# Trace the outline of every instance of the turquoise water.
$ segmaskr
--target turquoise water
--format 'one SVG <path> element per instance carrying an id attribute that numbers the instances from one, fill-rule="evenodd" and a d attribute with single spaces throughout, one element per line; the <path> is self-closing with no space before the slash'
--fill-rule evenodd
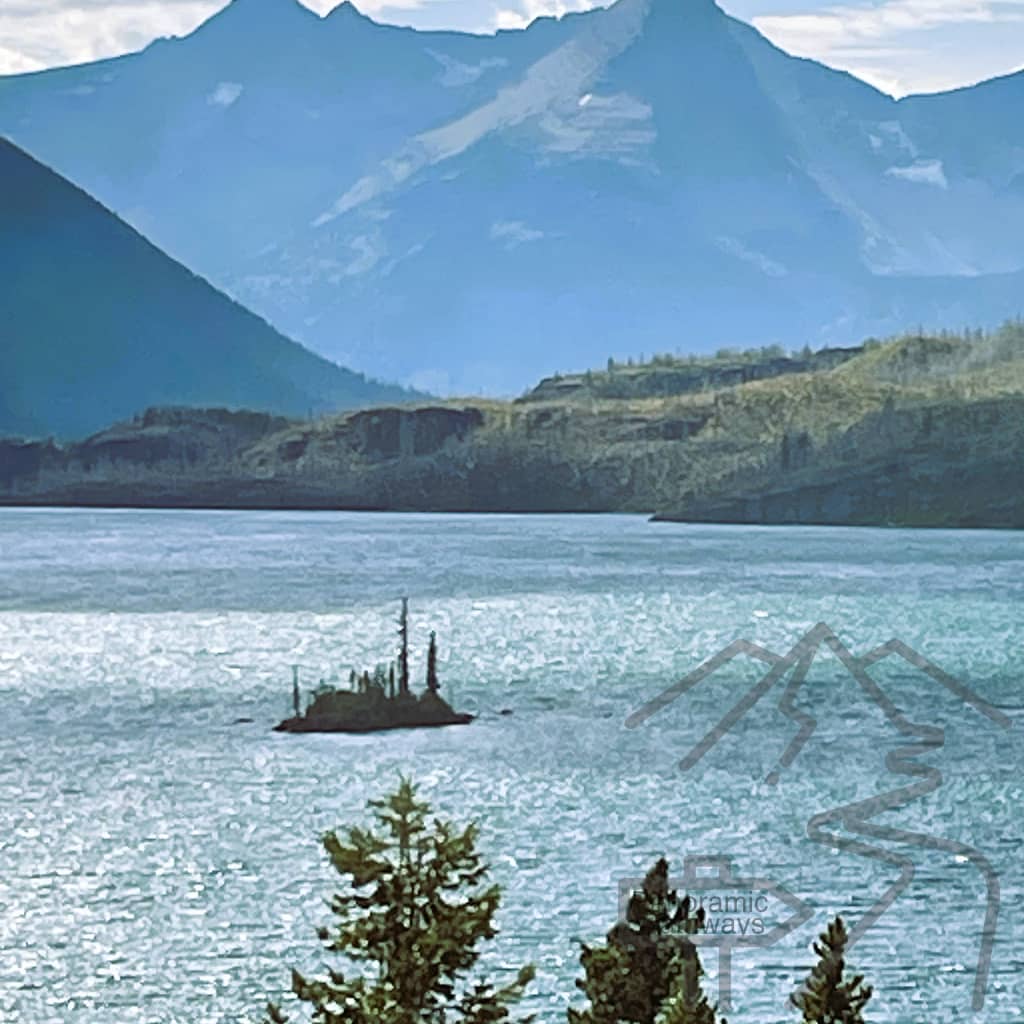
<path id="1" fill-rule="evenodd" d="M 767 781 L 799 727 L 779 706 L 786 682 L 774 688 L 686 772 L 678 762 L 767 670 L 759 659 L 743 654 L 635 729 L 624 727 L 629 714 L 739 637 L 783 655 L 820 621 L 858 655 L 897 636 L 986 699 L 1008 722 L 978 713 L 917 668 L 889 657 L 869 670 L 912 723 L 943 727 L 942 743 L 918 758 L 941 772 L 941 785 L 884 813 L 877 823 L 962 844 L 990 861 L 1001 887 L 993 954 L 979 1013 L 971 1013 L 986 906 L 986 881 L 971 855 L 879 840 L 913 862 L 913 879 L 849 953 L 875 986 L 873 1024 L 976 1020 L 1003 1024 L 1024 1018 L 1022 687 L 1024 534 L 692 527 L 622 517 L 508 517 L 16 510 L 0 512 L 0 1019 L 21 1022 L 225 1022 L 249 1019 L 287 987 L 289 966 L 315 970 L 321 959 L 314 933 L 333 883 L 317 842 L 323 829 L 361 819 L 365 801 L 410 772 L 440 812 L 481 823 L 483 845 L 506 892 L 497 939 L 484 962 L 497 975 L 529 960 L 539 968 L 529 1006 L 543 1022 L 562 1021 L 578 971 L 576 938 L 598 940 L 616 918 L 619 880 L 640 874 L 656 858 L 728 857 L 736 874 L 776 882 L 807 904 L 809 919 L 770 947 L 734 950 L 732 1023 L 794 1020 L 785 1000 L 809 961 L 808 944 L 832 912 L 858 922 L 901 875 L 898 866 L 812 841 L 806 830 L 814 814 L 907 785 L 884 761 L 902 737 L 827 647 L 818 652 L 795 702 L 818 726 L 775 785 Z M 277 735 L 269 727 L 288 712 L 292 663 L 310 688 L 392 650 L 397 598 L 411 597 L 414 678 L 422 677 L 428 630 L 439 632 L 441 684 L 458 705 L 481 716 L 467 728 L 366 737 Z M 720 977 L 718 956 L 704 952 L 712 991 Z"/>

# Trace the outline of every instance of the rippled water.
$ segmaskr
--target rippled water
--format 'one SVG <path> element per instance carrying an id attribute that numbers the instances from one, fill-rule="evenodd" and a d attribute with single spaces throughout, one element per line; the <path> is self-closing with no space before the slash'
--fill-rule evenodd
<path id="1" fill-rule="evenodd" d="M 409 771 L 440 812 L 481 821 L 483 845 L 506 892 L 498 938 L 485 961 L 497 973 L 532 959 L 539 968 L 530 1005 L 543 1022 L 561 1021 L 578 972 L 576 938 L 599 939 L 615 918 L 619 879 L 640 873 L 657 857 L 728 856 L 738 874 L 777 882 L 810 905 L 812 918 L 770 948 L 735 950 L 732 1022 L 792 1021 L 785 999 L 809 960 L 808 943 L 832 912 L 857 921 L 900 875 L 896 866 L 811 842 L 806 827 L 813 814 L 908 783 L 884 764 L 902 737 L 828 650 L 817 656 L 796 702 L 818 727 L 775 786 L 765 781 L 799 727 L 778 708 L 784 682 L 753 708 L 697 765 L 684 773 L 678 762 L 767 669 L 745 654 L 634 730 L 623 726 L 628 714 L 740 636 L 784 654 L 817 622 L 827 622 L 857 654 L 899 636 L 1008 715 L 1010 729 L 971 709 L 919 670 L 890 658 L 870 670 L 912 722 L 944 726 L 944 746 L 919 759 L 941 770 L 942 786 L 879 818 L 883 824 L 958 841 L 986 856 L 1002 882 L 997 938 L 980 1021 L 1002 1024 L 1024 1017 L 1021 683 L 1024 536 L 1017 534 L 673 526 L 624 517 L 488 517 L 20 510 L 0 512 L 0 1019 L 19 1022 L 223 1022 L 249 1019 L 287 987 L 290 965 L 313 969 L 321 962 L 314 932 L 332 883 L 317 842 L 322 830 L 361 818 L 365 801 Z M 914 846 L 904 850 L 917 867 L 912 882 L 850 954 L 877 989 L 870 1018 L 876 1024 L 969 1020 L 986 902 L 985 881 L 970 857 Z M 291 664 L 300 664 L 305 686 L 340 677 L 392 647 L 396 598 L 411 597 L 415 676 L 421 676 L 428 630 L 439 632 L 441 682 L 458 705 L 481 715 L 469 728 L 363 737 L 277 735 L 269 727 L 289 710 Z M 706 952 L 711 983 L 718 975 L 717 956 Z"/>

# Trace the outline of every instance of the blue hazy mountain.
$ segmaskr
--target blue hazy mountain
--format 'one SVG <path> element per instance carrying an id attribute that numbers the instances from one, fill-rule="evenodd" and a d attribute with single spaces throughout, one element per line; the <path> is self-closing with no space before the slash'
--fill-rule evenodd
<path id="1" fill-rule="evenodd" d="M 77 182 L 172 254 L 296 339 L 349 366 L 437 389 L 513 391 L 548 372 L 603 363 L 607 356 L 749 344 L 843 343 L 912 326 L 993 322 L 1020 312 L 1024 270 L 1024 75 L 952 93 L 896 101 L 852 77 L 786 54 L 707 0 L 621 0 L 612 7 L 486 36 L 378 26 L 346 2 L 323 19 L 291 0 L 235 0 L 187 38 L 158 41 L 139 54 L 84 66 L 0 79 L 0 130 Z"/>
<path id="2" fill-rule="evenodd" d="M 6 141 L 0 143 L 0 433 L 81 435 L 155 404 L 238 406 L 297 415 L 407 397 L 400 389 L 378 384 L 339 367 L 282 336 L 269 325 L 166 256 L 92 198 Z"/>

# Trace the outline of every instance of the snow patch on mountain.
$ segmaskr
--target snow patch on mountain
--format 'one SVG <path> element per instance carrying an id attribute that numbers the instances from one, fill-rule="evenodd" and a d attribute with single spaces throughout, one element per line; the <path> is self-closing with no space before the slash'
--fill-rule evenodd
<path id="1" fill-rule="evenodd" d="M 499 91 L 493 99 L 452 122 L 417 136 L 407 147 L 383 162 L 377 171 L 363 177 L 347 190 L 332 207 L 315 219 L 314 226 L 320 227 L 402 184 L 420 169 L 446 161 L 463 153 L 490 134 L 519 125 L 542 114 L 567 96 L 580 95 L 596 80 L 612 58 L 625 51 L 642 31 L 651 0 L 629 0 L 602 11 L 595 11 L 570 40 L 543 56 L 527 69 L 520 81 Z"/>
<path id="2" fill-rule="evenodd" d="M 643 101 L 624 93 L 607 96 L 587 94 L 585 103 L 579 102 L 565 111 L 547 110 L 541 118 L 540 125 L 548 137 L 544 147 L 547 151 L 581 157 L 635 157 L 645 152 L 656 140 L 652 107 Z"/>
<path id="3" fill-rule="evenodd" d="M 504 243 L 505 249 L 513 249 L 523 244 L 540 240 L 546 236 L 544 231 L 530 227 L 522 221 L 501 221 L 493 223 L 490 230 L 490 239 Z"/>
<path id="4" fill-rule="evenodd" d="M 720 236 L 715 242 L 722 251 L 756 267 L 768 277 L 779 278 L 787 276 L 788 270 L 784 265 L 772 259 L 763 253 L 750 248 L 737 238 L 730 236 Z"/>
<path id="5" fill-rule="evenodd" d="M 879 130 L 912 158 L 918 158 L 918 149 L 903 127 L 901 121 L 888 121 L 878 124 Z"/>
<path id="6" fill-rule="evenodd" d="M 425 51 L 442 66 L 443 70 L 438 79 L 441 85 L 450 88 L 456 88 L 475 83 L 488 71 L 501 68 L 507 66 L 508 62 L 505 58 L 487 58 L 476 64 L 466 64 L 444 53 L 429 48 Z"/>
<path id="7" fill-rule="evenodd" d="M 949 186 L 942 160 L 918 160 L 907 166 L 895 166 L 888 168 L 885 172 L 887 176 L 910 182 L 932 186 L 947 190 Z"/>
<path id="8" fill-rule="evenodd" d="M 240 97 L 244 90 L 243 85 L 236 82 L 224 81 L 217 84 L 214 90 L 207 96 L 207 105 L 225 108 L 231 107 Z"/>

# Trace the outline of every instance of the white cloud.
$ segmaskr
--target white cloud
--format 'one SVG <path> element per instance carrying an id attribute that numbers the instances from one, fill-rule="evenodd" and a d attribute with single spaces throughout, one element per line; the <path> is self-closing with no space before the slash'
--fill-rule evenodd
<path id="1" fill-rule="evenodd" d="M 220 82 L 215 89 L 207 98 L 207 103 L 212 106 L 219 106 L 225 108 L 232 106 L 239 98 L 245 89 L 240 83 L 232 82 Z"/>
<path id="2" fill-rule="evenodd" d="M 142 49 L 157 37 L 187 34 L 224 5 L 216 0 L 1 0 L 0 12 L 0 74 L 10 74 L 56 66 L 84 63 Z"/>
<path id="3" fill-rule="evenodd" d="M 607 6 L 608 3 L 596 4 L 587 0 L 521 0 L 515 8 L 499 8 L 494 15 L 494 27 L 498 29 L 514 29 L 523 28 L 538 18 L 547 17 L 561 17 L 569 13 L 585 11 L 598 6 Z"/>
<path id="4" fill-rule="evenodd" d="M 1019 68 L 1021 44 L 1024 40 L 1024 0 L 884 0 L 878 3 L 825 4 L 814 12 L 755 14 L 751 20 L 758 29 L 787 52 L 815 59 L 846 70 L 895 95 L 950 88 Z M 972 27 L 986 31 L 986 42 L 965 49 L 955 30 Z M 1007 26 L 1017 27 L 1016 63 L 1007 64 L 1003 55 Z M 999 66 L 993 65 L 993 54 L 999 51 Z M 733 4 L 744 6 L 746 0 L 733 0 Z"/>

